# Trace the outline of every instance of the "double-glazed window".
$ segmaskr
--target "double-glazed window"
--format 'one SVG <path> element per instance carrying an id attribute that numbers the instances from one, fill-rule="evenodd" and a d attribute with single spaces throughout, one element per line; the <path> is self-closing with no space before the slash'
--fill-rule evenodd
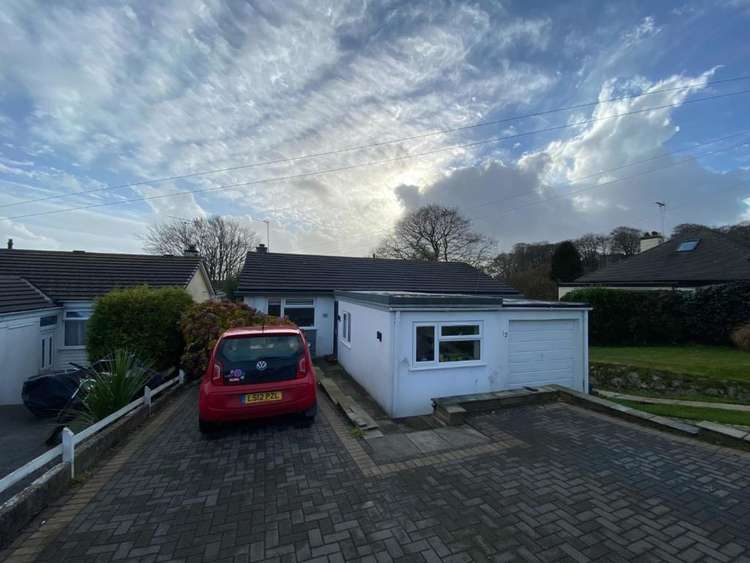
<path id="1" fill-rule="evenodd" d="M 452 322 L 450 323 L 416 323 L 414 331 L 414 365 L 421 366 L 435 364 L 449 364 L 459 362 L 477 362 L 481 360 L 482 331 L 481 323 L 475 322 Z"/>
<path id="2" fill-rule="evenodd" d="M 75 347 L 85 346 L 87 341 L 87 326 L 90 315 L 89 311 L 66 311 L 64 315 L 64 346 Z"/>
<path id="3" fill-rule="evenodd" d="M 343 340 L 347 343 L 351 343 L 351 316 L 349 312 L 343 312 L 341 316 L 341 336 Z"/>
<path id="4" fill-rule="evenodd" d="M 284 299 L 269 299 L 268 303 L 267 314 L 279 317 L 285 316 L 301 328 L 311 328 L 315 326 L 315 311 L 313 298 L 288 298 Z"/>

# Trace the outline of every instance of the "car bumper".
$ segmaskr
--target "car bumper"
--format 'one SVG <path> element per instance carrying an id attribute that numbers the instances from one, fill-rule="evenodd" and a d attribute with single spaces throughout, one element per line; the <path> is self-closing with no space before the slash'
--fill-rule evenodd
<path id="1" fill-rule="evenodd" d="M 207 422 L 216 422 L 249 420 L 303 412 L 315 405 L 316 401 L 316 391 L 315 382 L 303 380 L 299 382 L 283 382 L 276 385 L 271 384 L 260 386 L 216 386 L 205 382 L 201 384 L 199 407 L 200 418 Z M 248 394 L 271 391 L 279 391 L 283 394 L 281 400 L 244 404 L 243 396 Z"/>

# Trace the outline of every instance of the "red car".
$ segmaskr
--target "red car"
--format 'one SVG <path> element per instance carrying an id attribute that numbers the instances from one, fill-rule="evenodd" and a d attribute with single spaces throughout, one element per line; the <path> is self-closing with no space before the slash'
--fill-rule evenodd
<path id="1" fill-rule="evenodd" d="M 222 335 L 213 349 L 207 370 L 201 381 L 199 399 L 199 424 L 201 432 L 209 432 L 222 422 L 247 420 L 293 413 L 300 413 L 307 423 L 312 423 L 317 412 L 316 387 L 316 378 L 309 350 L 303 332 L 294 326 L 280 325 L 230 329 Z"/>

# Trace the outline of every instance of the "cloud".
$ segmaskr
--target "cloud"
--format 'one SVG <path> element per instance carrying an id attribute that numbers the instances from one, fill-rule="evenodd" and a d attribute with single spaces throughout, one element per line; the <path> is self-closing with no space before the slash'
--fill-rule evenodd
<path id="1" fill-rule="evenodd" d="M 702 89 L 709 74 L 654 80 L 612 78 L 640 74 L 629 70 L 671 32 L 663 13 L 622 16 L 617 9 L 606 9 L 595 23 L 571 8 L 522 12 L 496 3 L 472 4 L 423 0 L 397 5 L 357 2 L 229 3 L 195 0 L 86 5 L 57 3 L 40 10 L 25 0 L 7 0 L 0 21 L 0 117 L 0 204 L 53 194 L 67 194 L 64 200 L 13 208 L 13 213 L 109 202 L 176 191 L 207 190 L 202 193 L 105 208 L 100 213 L 144 224 L 167 217 L 218 213 L 272 220 L 280 250 L 357 254 L 366 253 L 407 207 L 435 196 L 467 205 L 451 192 L 457 190 L 494 200 L 521 191 L 514 204 L 567 190 L 594 171 L 656 153 L 677 137 L 679 121 L 667 110 L 585 128 L 569 136 L 531 138 L 515 146 L 497 143 L 438 152 L 428 156 L 375 165 L 367 163 L 435 150 L 504 133 L 497 126 L 431 136 L 427 133 L 588 99 L 592 88 L 602 97 L 693 82 L 692 91 Z M 189 179 L 82 195 L 87 189 L 324 152 L 329 156 L 253 167 Z M 608 208 L 611 202 L 583 195 L 576 199 L 572 221 L 552 216 L 527 236 L 553 237 L 580 224 L 578 214 Z M 134 247 L 104 221 L 97 236 L 117 247 Z M 603 104 L 595 116 L 649 106 L 642 104 Z M 32 232 L 46 233 L 46 216 L 22 220 Z M 519 131 L 548 124 L 544 119 L 505 124 Z M 650 96 L 649 102 L 683 103 L 684 94 Z M 362 143 L 379 145 L 368 150 L 336 152 Z M 415 137 L 407 143 L 381 144 L 402 137 Z M 249 184 L 219 191 L 220 186 L 239 183 Z M 487 221 L 487 228 L 497 233 L 497 222 Z M 323 172 L 302 178 L 274 179 Z"/>
<path id="2" fill-rule="evenodd" d="M 681 222 L 730 223 L 747 216 L 747 199 L 750 194 L 750 174 L 714 172 L 686 154 L 672 155 L 664 145 L 680 131 L 673 121 L 674 109 L 666 108 L 629 116 L 602 120 L 588 125 L 569 138 L 552 141 L 544 148 L 524 154 L 517 161 L 492 163 L 458 169 L 425 187 L 401 186 L 395 191 L 405 209 L 411 209 L 427 203 L 438 203 L 457 207 L 474 222 L 476 228 L 497 238 L 505 249 L 515 242 L 537 240 L 559 240 L 579 236 L 586 231 L 606 232 L 621 224 L 652 230 L 659 228 L 659 219 L 654 201 L 668 201 L 668 221 L 671 226 Z M 675 76 L 655 83 L 639 80 L 641 91 L 648 92 L 683 87 L 687 90 L 666 92 L 647 97 L 602 104 L 593 111 L 593 117 L 600 118 L 648 107 L 673 103 L 679 106 L 691 92 L 702 89 L 711 75 L 710 71 L 695 77 Z M 618 91 L 616 82 L 610 81 L 601 89 L 600 100 L 609 99 Z M 733 146 L 728 142 L 709 148 L 716 150 Z"/>

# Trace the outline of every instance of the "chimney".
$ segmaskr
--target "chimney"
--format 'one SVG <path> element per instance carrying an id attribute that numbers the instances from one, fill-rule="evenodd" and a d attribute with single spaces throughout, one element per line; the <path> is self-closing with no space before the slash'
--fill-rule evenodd
<path id="1" fill-rule="evenodd" d="M 265 244 L 261 243 L 256 248 L 256 253 L 261 254 L 265 254 L 269 251 L 268 250 Z"/>
<path id="2" fill-rule="evenodd" d="M 7 242 L 7 248 L 8 250 L 12 250 L 14 245 L 13 240 L 12 238 L 9 238 Z"/>
<path id="3" fill-rule="evenodd" d="M 184 249 L 183 254 L 185 256 L 199 256 L 199 252 L 194 244 L 190 244 Z"/>
<path id="4" fill-rule="evenodd" d="M 643 236 L 640 240 L 640 253 L 660 245 L 664 242 L 664 236 L 660 233 L 654 231 Z"/>

